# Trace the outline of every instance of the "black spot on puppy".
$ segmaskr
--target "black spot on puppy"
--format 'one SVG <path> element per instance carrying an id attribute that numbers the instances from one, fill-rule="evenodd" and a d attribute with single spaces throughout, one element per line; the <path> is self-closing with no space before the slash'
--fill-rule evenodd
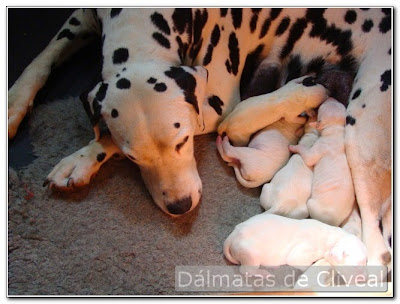
<path id="1" fill-rule="evenodd" d="M 116 109 L 112 109 L 111 114 L 111 115 L 113 118 L 117 118 L 119 115 L 118 111 Z"/>
<path id="2" fill-rule="evenodd" d="M 117 16 L 121 13 L 122 9 L 123 8 L 112 8 L 110 13 L 110 17 L 113 18 Z"/>
<path id="3" fill-rule="evenodd" d="M 218 96 L 214 95 L 210 97 L 209 96 L 208 101 L 209 105 L 215 110 L 218 115 L 222 115 L 222 108 L 221 108 L 224 104 L 223 102 Z"/>
<path id="4" fill-rule="evenodd" d="M 387 70 L 381 75 L 380 79 L 382 83 L 380 89 L 382 92 L 386 91 L 391 84 L 391 70 Z"/>
<path id="5" fill-rule="evenodd" d="M 102 83 L 97 93 L 96 94 L 96 99 L 101 102 L 102 101 L 104 100 L 108 87 L 108 84 L 104 83 Z"/>
<path id="6" fill-rule="evenodd" d="M 59 40 L 63 38 L 68 38 L 66 39 L 72 40 L 76 37 L 74 33 L 72 33 L 69 29 L 65 29 L 61 31 L 57 37 L 57 40 Z"/>
<path id="7" fill-rule="evenodd" d="M 122 78 L 118 80 L 116 84 L 116 87 L 120 89 L 129 89 L 131 87 L 131 83 L 128 79 L 124 78 Z"/>
<path id="8" fill-rule="evenodd" d="M 158 32 L 154 32 L 152 36 L 160 45 L 168 49 L 170 49 L 170 41 L 162 34 Z"/>
<path id="9" fill-rule="evenodd" d="M 361 89 L 357 89 L 354 93 L 352 97 L 352 101 L 353 100 L 360 96 L 361 92 Z"/>
<path id="10" fill-rule="evenodd" d="M 73 17 L 69 20 L 69 24 L 76 26 L 79 26 L 81 23 L 77 18 Z"/>
<path id="11" fill-rule="evenodd" d="M 282 19 L 276 31 L 275 35 L 277 36 L 281 36 L 288 28 L 290 23 L 290 18 L 288 17 L 286 17 Z"/>
<path id="12" fill-rule="evenodd" d="M 348 10 L 346 13 L 344 18 L 345 20 L 348 24 L 352 24 L 356 21 L 357 17 L 357 13 L 353 10 Z"/>
<path id="13" fill-rule="evenodd" d="M 150 77 L 147 81 L 148 83 L 153 84 L 157 82 L 157 79 L 156 79 L 152 77 Z"/>
<path id="14" fill-rule="evenodd" d="M 154 86 L 154 90 L 158 92 L 163 92 L 167 90 L 167 85 L 166 87 L 165 83 L 158 83 Z"/>
<path id="15" fill-rule="evenodd" d="M 236 29 L 240 28 L 242 21 L 242 8 L 231 8 L 231 12 L 233 23 L 234 28 Z"/>
<path id="16" fill-rule="evenodd" d="M 120 64 L 124 63 L 128 60 L 129 56 L 129 50 L 126 48 L 119 48 L 114 51 L 112 59 L 114 64 Z"/>
<path id="17" fill-rule="evenodd" d="M 176 84 L 181 88 L 183 92 L 185 97 L 185 101 L 193 105 L 195 109 L 197 114 L 199 114 L 199 107 L 197 97 L 195 94 L 196 83 L 196 79 L 193 75 L 186 71 L 181 67 L 171 67 L 170 70 L 166 71 L 165 74 L 168 77 L 175 80 Z"/>
<path id="18" fill-rule="evenodd" d="M 371 28 L 372 30 L 373 25 L 374 25 L 372 20 L 368 19 L 366 20 L 365 20 L 362 26 L 363 33 L 364 32 L 370 32 Z"/>
<path id="19" fill-rule="evenodd" d="M 106 153 L 102 152 L 102 153 L 97 154 L 97 160 L 98 162 L 102 162 L 105 158 L 106 157 Z"/>
<path id="20" fill-rule="evenodd" d="M 161 31 L 166 34 L 169 35 L 171 34 L 170 28 L 168 24 L 168 23 L 163 16 L 157 12 L 156 12 L 151 15 L 151 20 L 156 27 Z"/>
<path id="21" fill-rule="evenodd" d="M 352 126 L 356 123 L 356 119 L 353 117 L 349 115 L 346 117 L 346 125 L 350 124 Z"/>

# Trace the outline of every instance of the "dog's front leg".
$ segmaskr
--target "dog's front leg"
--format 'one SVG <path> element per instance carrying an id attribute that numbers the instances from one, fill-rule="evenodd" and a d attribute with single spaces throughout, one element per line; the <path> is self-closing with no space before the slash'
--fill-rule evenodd
<path id="1" fill-rule="evenodd" d="M 62 191 L 69 191 L 89 184 L 91 179 L 98 171 L 103 164 L 115 154 L 123 155 L 119 148 L 115 145 L 110 135 L 104 135 L 97 141 L 91 141 L 88 145 L 69 156 L 61 160 L 50 173 L 45 181 L 44 186 L 49 185 L 49 187 Z"/>
<path id="2" fill-rule="evenodd" d="M 69 56 L 90 41 L 85 36 L 96 31 L 96 22 L 93 14 L 90 9 L 77 9 L 71 16 L 58 33 L 44 50 L 32 61 L 19 78 L 10 89 L 8 93 L 8 132 L 9 138 L 13 138 L 16 134 L 19 126 L 21 122 L 33 104 L 34 99 L 39 89 L 43 87 L 51 71 L 52 67 L 58 65 Z"/>
<path id="3" fill-rule="evenodd" d="M 237 105 L 235 109 L 222 121 L 218 128 L 218 133 L 221 135 L 225 133 L 236 146 L 244 146 L 248 144 L 251 135 L 284 117 L 290 117 L 290 122 L 299 122 L 304 123 L 305 119 L 300 118 L 296 120 L 296 117 L 303 112 L 320 105 L 327 97 L 327 91 L 322 85 L 312 84 L 314 85 L 303 84 L 303 80 L 310 77 L 305 76 L 291 81 L 279 89 L 271 93 L 263 95 L 251 97 Z"/>

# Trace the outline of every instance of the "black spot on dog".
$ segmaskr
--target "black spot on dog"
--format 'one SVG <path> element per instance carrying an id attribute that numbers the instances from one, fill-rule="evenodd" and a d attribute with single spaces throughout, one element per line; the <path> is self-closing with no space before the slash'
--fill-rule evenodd
<path id="1" fill-rule="evenodd" d="M 199 42 L 201 37 L 202 31 L 208 19 L 208 13 L 206 9 L 203 9 L 202 11 L 199 9 L 197 9 L 195 13 L 193 28 L 193 44 L 195 45 Z"/>
<path id="2" fill-rule="evenodd" d="M 386 91 L 391 84 L 391 70 L 387 70 L 381 75 L 380 79 L 382 83 L 380 89 L 382 92 Z"/>
<path id="3" fill-rule="evenodd" d="M 255 33 L 254 32 L 257 26 L 258 19 L 258 15 L 257 13 L 253 13 L 252 18 L 251 16 L 250 25 L 249 23 L 251 33 Z"/>
<path id="4" fill-rule="evenodd" d="M 380 219 L 379 222 L 378 226 L 380 230 L 381 233 L 383 233 L 383 226 L 382 219 Z"/>
<path id="5" fill-rule="evenodd" d="M 174 123 L 174 127 L 177 128 L 181 127 L 180 126 L 180 124 L 181 123 L 178 122 Z"/>
<path id="6" fill-rule="evenodd" d="M 346 125 L 350 124 L 352 126 L 356 123 L 356 119 L 353 117 L 349 115 L 347 116 L 346 117 Z"/>
<path id="7" fill-rule="evenodd" d="M 198 54 L 200 50 L 202 45 L 203 40 L 202 37 L 198 44 L 193 47 L 192 48 L 189 53 L 190 58 L 192 58 L 192 63 L 196 59 Z"/>
<path id="8" fill-rule="evenodd" d="M 391 30 L 391 15 L 386 15 L 388 16 L 383 17 L 379 25 L 379 29 L 381 33 L 385 33 Z"/>
<path id="9" fill-rule="evenodd" d="M 182 90 L 184 93 L 185 101 L 193 105 L 195 109 L 197 114 L 199 114 L 199 107 L 196 94 L 195 96 L 196 81 L 195 77 L 191 74 L 187 72 L 181 67 L 171 67 L 170 70 L 166 71 L 165 74 L 168 77 L 174 79 L 177 84 Z"/>
<path id="10" fill-rule="evenodd" d="M 102 162 L 105 158 L 106 157 L 106 153 L 102 152 L 102 153 L 97 154 L 97 160 L 98 162 Z"/>
<path id="11" fill-rule="evenodd" d="M 242 8 L 231 8 L 231 12 L 233 24 L 234 28 L 236 29 L 240 28 L 242 21 Z"/>
<path id="12" fill-rule="evenodd" d="M 347 72 L 354 77 L 358 69 L 358 62 L 355 57 L 354 57 L 351 55 L 347 55 L 341 59 L 338 64 L 337 64 L 340 70 Z"/>
<path id="13" fill-rule="evenodd" d="M 345 20 L 348 24 L 352 24 L 356 21 L 357 17 L 357 13 L 353 10 L 348 10 L 346 13 L 344 18 Z"/>
<path id="14" fill-rule="evenodd" d="M 148 83 L 153 84 L 157 82 L 157 79 L 156 79 L 152 77 L 150 77 L 147 81 Z"/>
<path id="15" fill-rule="evenodd" d="M 63 38 L 68 38 L 66 39 L 72 40 L 76 38 L 74 37 L 76 37 L 74 33 L 72 33 L 69 29 L 65 29 L 61 31 L 57 37 L 57 40 L 59 40 Z"/>
<path id="16" fill-rule="evenodd" d="M 123 8 L 112 8 L 110 13 L 110 17 L 113 18 L 117 16 L 121 13 L 122 9 Z"/>
<path id="17" fill-rule="evenodd" d="M 289 62 L 287 67 L 288 73 L 288 75 L 286 79 L 286 82 L 290 82 L 289 81 L 299 77 L 303 74 L 302 73 L 303 65 L 301 59 L 299 55 L 294 55 L 296 56 L 292 56 Z"/>
<path id="18" fill-rule="evenodd" d="M 221 17 L 225 17 L 227 15 L 228 9 L 229 8 L 220 8 L 220 15 Z"/>
<path id="19" fill-rule="evenodd" d="M 119 48 L 114 51 L 112 59 L 114 64 L 120 64 L 124 63 L 128 60 L 129 56 L 129 50 L 126 48 Z"/>
<path id="20" fill-rule="evenodd" d="M 374 25 L 372 20 L 368 19 L 367 20 L 366 19 L 362 25 L 362 28 L 363 32 L 370 32 L 371 28 L 372 30 L 373 25 Z"/>
<path id="21" fill-rule="evenodd" d="M 100 119 L 101 115 L 101 111 L 102 107 L 98 100 L 95 97 L 92 104 L 93 111 L 93 115 L 91 117 L 91 122 L 92 126 L 93 126 L 97 125 Z"/>
<path id="22" fill-rule="evenodd" d="M 231 65 L 228 59 L 225 61 L 225 65 L 228 72 L 230 75 L 232 72 L 232 70 Z"/>
<path id="23" fill-rule="evenodd" d="M 204 66 L 208 65 L 211 61 L 212 58 L 213 48 L 212 44 L 209 44 L 207 50 L 206 54 L 203 60 L 203 64 Z"/>
<path id="24" fill-rule="evenodd" d="M 211 43 L 214 47 L 217 46 L 218 43 L 220 39 L 220 30 L 218 25 L 215 25 L 211 35 Z"/>
<path id="25" fill-rule="evenodd" d="M 316 81 L 315 77 L 308 77 L 304 79 L 303 78 L 302 84 L 307 87 L 313 86 L 317 84 Z"/>
<path id="26" fill-rule="evenodd" d="M 170 43 L 168 39 L 162 34 L 158 32 L 154 32 L 152 36 L 160 45 L 168 49 L 170 49 Z"/>
<path id="27" fill-rule="evenodd" d="M 260 66 L 255 72 L 252 78 L 250 83 L 243 90 L 241 87 L 241 101 L 251 97 L 266 94 L 276 90 L 278 86 L 278 82 L 280 78 L 280 70 L 277 66 L 272 65 L 265 67 Z"/>
<path id="28" fill-rule="evenodd" d="M 154 86 L 154 90 L 158 92 L 163 92 L 167 90 L 167 85 L 166 87 L 165 83 L 158 83 Z"/>
<path id="29" fill-rule="evenodd" d="M 116 109 L 112 109 L 111 114 L 111 115 L 113 118 L 117 118 L 119 115 L 118 111 Z"/>
<path id="30" fill-rule="evenodd" d="M 269 18 L 267 18 L 264 22 L 261 28 L 260 35 L 259 34 L 259 39 L 262 39 L 267 33 L 270 27 L 271 23 L 271 19 Z"/>
<path id="31" fill-rule="evenodd" d="M 352 97 L 352 101 L 353 100 L 360 96 L 362 90 L 361 89 L 357 89 L 354 93 Z"/>
<path id="32" fill-rule="evenodd" d="M 154 12 L 151 16 L 151 20 L 156 27 L 162 32 L 168 35 L 172 34 L 169 26 L 168 23 L 163 16 L 157 12 Z"/>
<path id="33" fill-rule="evenodd" d="M 96 99 L 101 102 L 102 101 L 103 101 L 106 95 L 106 93 L 108 88 L 108 84 L 104 83 L 102 83 L 97 93 L 96 94 Z"/>
<path id="34" fill-rule="evenodd" d="M 263 9 L 261 8 L 251 8 L 251 11 L 254 13 L 258 13 Z"/>
<path id="35" fill-rule="evenodd" d="M 282 10 L 282 8 L 271 8 L 270 15 L 271 20 L 275 20 L 280 14 Z"/>
<path id="36" fill-rule="evenodd" d="M 222 115 L 222 108 L 221 108 L 224 104 L 223 102 L 218 96 L 214 95 L 210 97 L 209 96 L 208 101 L 209 105 L 215 110 L 218 115 Z"/>
<path id="37" fill-rule="evenodd" d="M 325 64 L 325 59 L 324 61 L 323 57 L 320 56 L 313 59 L 308 63 L 306 71 L 307 74 L 312 73 L 310 72 L 320 73 L 320 72 Z"/>
<path id="38" fill-rule="evenodd" d="M 381 11 L 386 15 L 390 15 L 391 13 L 391 8 L 382 8 Z"/>
<path id="39" fill-rule="evenodd" d="M 288 28 L 290 24 L 290 18 L 288 17 L 286 17 L 282 19 L 277 29 L 276 30 L 275 35 L 277 36 L 281 36 Z"/>
<path id="40" fill-rule="evenodd" d="M 245 95 L 250 95 L 244 92 L 248 92 L 248 86 L 253 79 L 254 78 L 253 76 L 262 59 L 261 55 L 264 48 L 264 44 L 260 44 L 259 46 L 246 56 L 245 64 L 243 68 L 240 83 L 240 91 L 242 96 Z M 264 84 L 261 86 L 263 87 L 266 85 Z"/>
<path id="41" fill-rule="evenodd" d="M 309 34 L 310 37 L 318 37 L 323 34 L 327 27 L 327 22 L 325 18 L 323 16 L 326 9 L 327 8 L 308 8 L 307 11 L 306 15 L 306 19 L 312 23 L 312 25 L 313 25 Z"/>
<path id="42" fill-rule="evenodd" d="M 363 103 L 362 108 L 365 108 L 367 106 L 364 104 Z"/>
<path id="43" fill-rule="evenodd" d="M 70 25 L 79 26 L 81 23 L 77 18 L 73 17 L 69 20 L 69 23 Z"/>
<path id="44" fill-rule="evenodd" d="M 126 71 L 126 70 L 125 66 L 122 70 L 122 71 Z"/>
<path id="45" fill-rule="evenodd" d="M 232 73 L 235 75 L 237 75 L 240 62 L 239 51 L 239 47 L 238 40 L 235 33 L 233 32 L 232 32 L 229 37 L 229 41 L 228 45 L 229 51 L 229 56 L 231 65 Z"/>
<path id="46" fill-rule="evenodd" d="M 120 89 L 129 89 L 131 87 L 131 83 L 128 79 L 124 78 L 122 78 L 118 80 L 116 84 L 116 87 Z"/>
<path id="47" fill-rule="evenodd" d="M 183 42 L 180 36 L 176 36 L 176 40 L 178 44 L 178 55 L 180 59 L 182 64 L 183 64 L 185 58 L 189 47 L 189 44 L 187 43 L 183 43 Z"/>
<path id="48" fill-rule="evenodd" d="M 388 52 L 389 55 L 391 55 L 391 47 Z"/>
<path id="49" fill-rule="evenodd" d="M 305 18 L 298 18 L 295 23 L 291 26 L 288 38 L 286 42 L 286 43 L 281 51 L 280 55 L 280 59 L 282 59 L 286 58 L 293 49 L 293 48 L 295 44 L 300 38 L 304 32 L 304 31 L 307 26 L 307 22 Z"/>
<path id="50" fill-rule="evenodd" d="M 362 10 L 366 11 L 370 9 L 371 8 L 359 8 Z"/>
<path id="51" fill-rule="evenodd" d="M 175 30 L 180 34 L 184 34 L 182 33 L 187 32 L 189 36 L 189 40 L 191 39 L 192 33 L 192 12 L 191 8 L 176 8 L 173 13 L 172 18 Z"/>

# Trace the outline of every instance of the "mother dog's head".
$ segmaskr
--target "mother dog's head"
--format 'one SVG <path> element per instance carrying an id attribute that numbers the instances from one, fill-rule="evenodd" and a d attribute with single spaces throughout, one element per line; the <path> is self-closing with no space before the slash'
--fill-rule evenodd
<path id="1" fill-rule="evenodd" d="M 96 139 L 100 137 L 98 124 L 101 118 L 105 121 L 115 143 L 126 156 L 140 167 L 142 177 L 156 204 L 165 212 L 170 215 L 181 215 L 194 209 L 201 199 L 202 185 L 197 170 L 194 154 L 193 139 L 196 129 L 203 129 L 202 105 L 205 98 L 205 91 L 207 79 L 207 70 L 202 67 L 169 67 L 152 69 L 142 65 L 116 75 L 106 75 L 103 70 L 104 80 L 98 84 L 86 97 L 81 98 L 95 131 Z"/>

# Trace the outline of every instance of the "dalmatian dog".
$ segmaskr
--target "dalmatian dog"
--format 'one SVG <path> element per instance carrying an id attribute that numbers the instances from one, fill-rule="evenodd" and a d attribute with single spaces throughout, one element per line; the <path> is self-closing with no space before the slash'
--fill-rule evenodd
<path id="1" fill-rule="evenodd" d="M 113 154 L 122 154 L 139 165 L 143 178 L 156 204 L 169 215 L 177 216 L 193 210 L 200 200 L 202 188 L 193 153 L 193 135 L 216 131 L 219 124 L 233 109 L 243 99 L 272 92 L 290 80 L 312 72 L 317 74 L 329 65 L 356 75 L 347 111 L 346 146 L 363 224 L 363 237 L 368 249 L 369 261 L 382 264 L 387 251 L 379 226 L 384 202 L 391 202 L 391 122 L 391 9 L 321 8 L 209 8 L 149 8 L 143 9 L 107 8 L 102 9 L 79 9 L 75 11 L 48 45 L 25 70 L 8 92 L 8 133 L 10 139 L 16 134 L 19 124 L 32 106 L 36 93 L 44 85 L 53 65 L 57 65 L 90 40 L 90 35 L 99 35 L 103 42 L 102 80 L 82 99 L 95 133 L 95 139 L 85 147 L 62 160 L 49 175 L 46 184 L 53 188 L 68 191 L 88 184 L 90 179 Z M 225 133 L 237 144 L 236 139 L 247 133 L 246 124 L 235 119 L 233 114 L 218 127 L 220 134 Z M 319 86 L 299 84 L 306 94 L 313 94 Z M 110 132 L 101 133 L 99 126 L 103 121 Z M 260 110 L 256 107 L 249 113 L 249 117 Z M 235 124 L 240 126 L 231 132 Z M 264 113 L 265 117 L 275 112 Z"/>

